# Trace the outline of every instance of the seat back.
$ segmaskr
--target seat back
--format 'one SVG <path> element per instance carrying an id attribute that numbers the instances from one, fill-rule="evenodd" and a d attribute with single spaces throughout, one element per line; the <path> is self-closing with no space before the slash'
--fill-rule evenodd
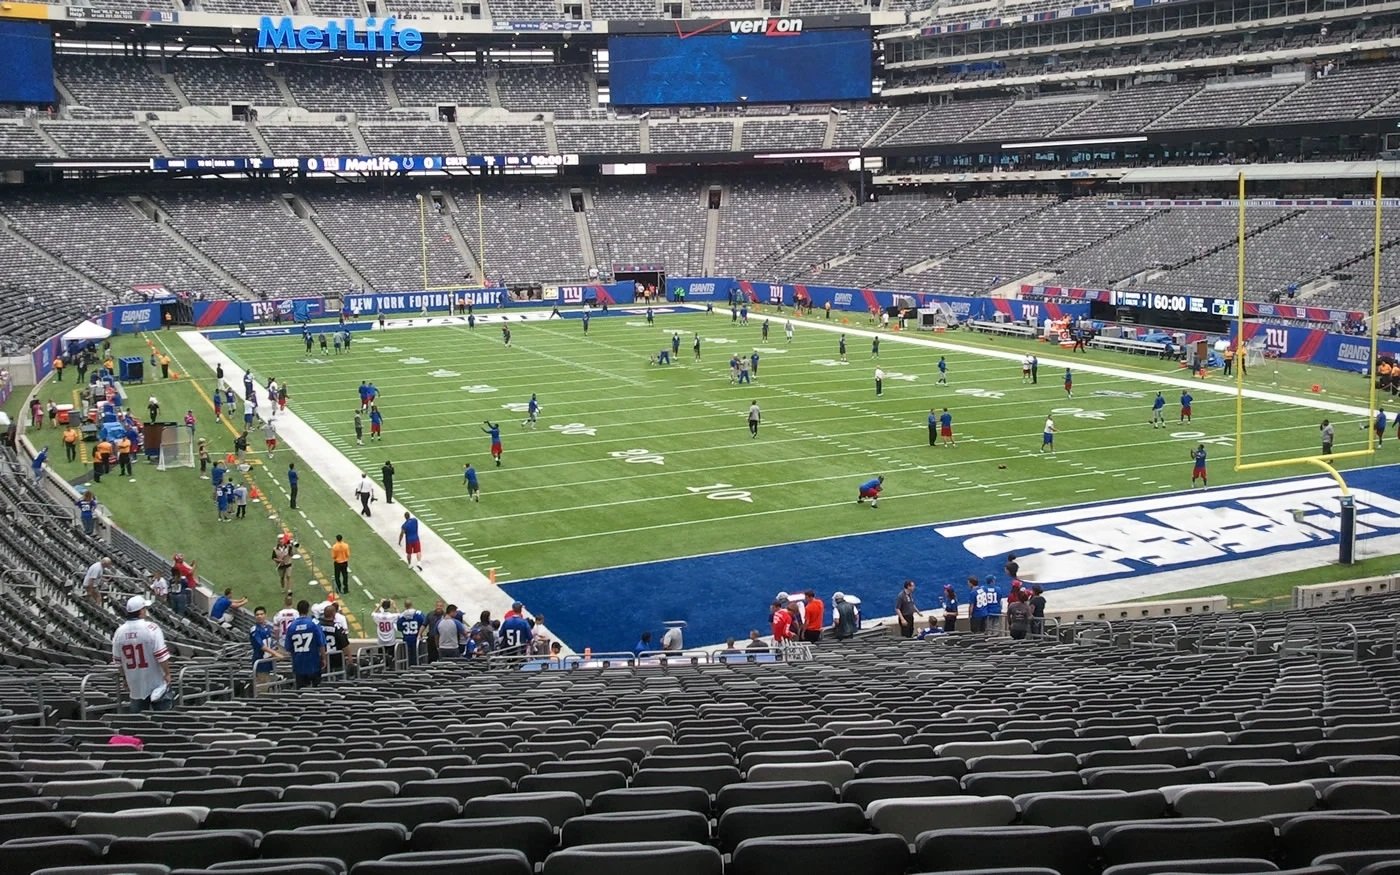
<path id="1" fill-rule="evenodd" d="M 877 832 L 899 835 L 912 846 L 920 833 L 933 829 L 1002 826 L 1010 825 L 1017 816 L 1016 806 L 1009 796 L 992 796 L 979 798 L 957 797 L 924 797 L 885 799 L 872 802 L 866 807 L 871 823 Z"/>

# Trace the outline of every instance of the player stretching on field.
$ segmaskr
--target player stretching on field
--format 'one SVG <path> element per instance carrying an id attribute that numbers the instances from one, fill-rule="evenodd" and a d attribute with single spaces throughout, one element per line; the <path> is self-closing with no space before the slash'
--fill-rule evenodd
<path id="1" fill-rule="evenodd" d="M 1192 477 L 1192 486 L 1194 486 L 1197 479 L 1201 480 L 1202 488 L 1206 488 L 1208 484 L 1206 466 L 1207 453 L 1204 444 L 1198 444 L 1198 447 L 1190 454 L 1194 462 Z"/>
<path id="2" fill-rule="evenodd" d="M 858 503 L 863 503 L 869 497 L 872 508 L 877 508 L 879 495 L 883 488 L 883 475 L 860 485 L 858 495 Z"/>
<path id="3" fill-rule="evenodd" d="M 498 468 L 501 464 L 502 450 L 500 431 L 500 427 L 498 423 L 493 423 L 488 420 L 485 423 L 487 427 L 482 429 L 483 433 L 487 433 L 490 437 L 491 441 L 491 447 L 490 452 Z"/>
<path id="4" fill-rule="evenodd" d="M 536 428 L 540 406 L 538 403 L 536 394 L 533 392 L 527 406 L 527 418 L 521 424 L 522 428 L 527 426 L 532 429 Z"/>

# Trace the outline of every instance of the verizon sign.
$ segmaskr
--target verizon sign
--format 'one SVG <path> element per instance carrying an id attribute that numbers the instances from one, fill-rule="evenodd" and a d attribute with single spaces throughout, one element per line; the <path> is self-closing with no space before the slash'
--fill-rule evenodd
<path id="1" fill-rule="evenodd" d="M 802 18 L 765 18 L 757 19 L 730 20 L 730 27 L 731 33 L 736 35 L 743 34 L 762 35 L 771 37 L 797 35 L 802 32 L 803 22 Z"/>

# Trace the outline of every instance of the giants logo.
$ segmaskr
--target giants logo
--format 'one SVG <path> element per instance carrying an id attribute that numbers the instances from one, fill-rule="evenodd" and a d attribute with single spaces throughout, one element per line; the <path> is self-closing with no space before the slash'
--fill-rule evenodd
<path id="1" fill-rule="evenodd" d="M 766 18 L 762 19 L 734 20 L 730 22 L 731 34 L 754 34 L 772 37 L 797 35 L 802 32 L 803 20 L 799 18 Z"/>

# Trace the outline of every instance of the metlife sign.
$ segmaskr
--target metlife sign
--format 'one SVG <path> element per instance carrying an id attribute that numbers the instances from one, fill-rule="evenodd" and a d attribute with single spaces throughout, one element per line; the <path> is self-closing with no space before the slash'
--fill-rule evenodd
<path id="1" fill-rule="evenodd" d="M 277 20 L 264 15 L 260 19 L 257 48 L 262 51 L 296 50 L 311 51 L 329 51 L 367 54 L 416 53 L 422 51 L 423 41 L 422 31 L 412 28 L 399 28 L 397 19 L 392 17 L 381 20 L 374 18 L 359 21 L 350 18 L 329 21 L 325 26 L 311 25 L 296 26 L 290 16 Z"/>

